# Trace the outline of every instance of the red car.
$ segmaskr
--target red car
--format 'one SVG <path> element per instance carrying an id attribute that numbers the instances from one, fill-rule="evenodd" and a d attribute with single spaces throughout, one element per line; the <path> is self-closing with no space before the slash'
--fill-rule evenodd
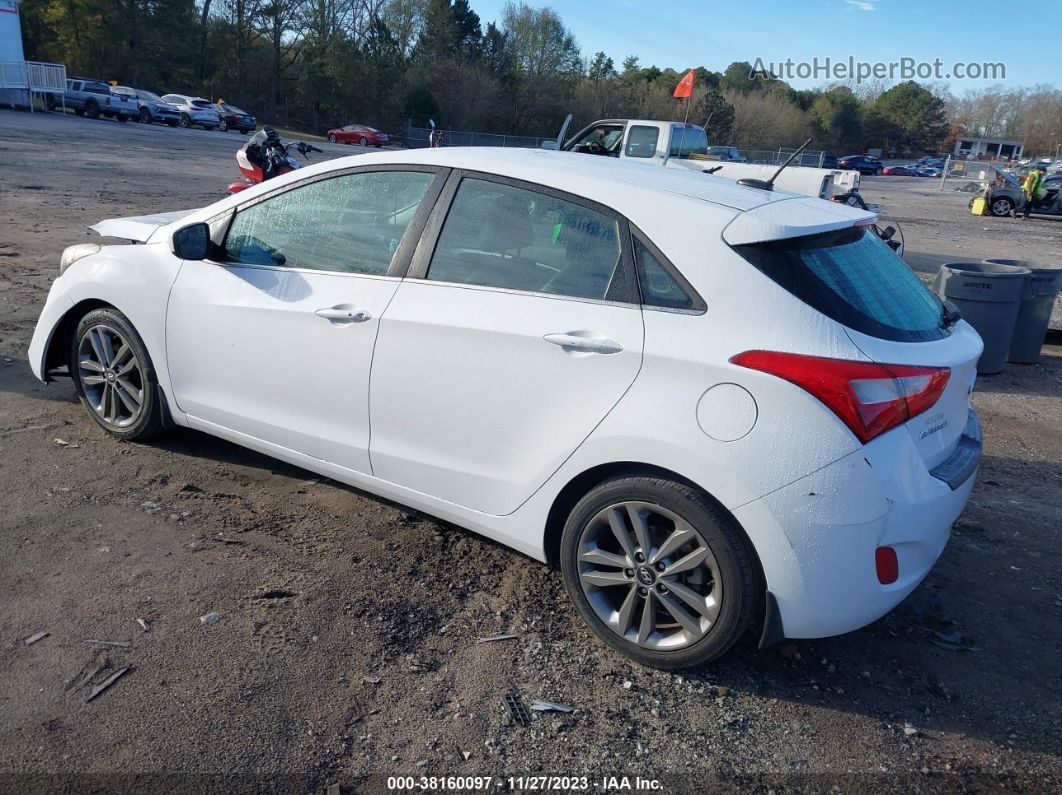
<path id="1" fill-rule="evenodd" d="M 913 169 L 905 166 L 891 166 L 883 168 L 882 175 L 901 176 L 918 176 L 917 172 Z"/>
<path id="2" fill-rule="evenodd" d="M 389 142 L 389 135 L 369 126 L 353 124 L 330 130 L 326 133 L 328 142 L 334 143 L 357 144 L 364 146 L 374 146 L 378 148 Z"/>

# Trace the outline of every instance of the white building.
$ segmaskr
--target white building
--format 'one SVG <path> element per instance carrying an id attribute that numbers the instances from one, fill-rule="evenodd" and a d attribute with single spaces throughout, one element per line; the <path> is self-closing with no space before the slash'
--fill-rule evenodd
<path id="1" fill-rule="evenodd" d="M 0 104 L 25 107 L 30 105 L 31 94 L 49 93 L 61 95 L 65 89 L 66 72 L 63 65 L 26 62 L 24 54 L 19 16 L 18 0 L 0 0 Z"/>
<path id="2" fill-rule="evenodd" d="M 956 141 L 954 154 L 963 155 L 975 159 L 989 159 L 996 160 L 1019 159 L 1023 153 L 1024 142 L 1012 140 L 964 137 Z"/>

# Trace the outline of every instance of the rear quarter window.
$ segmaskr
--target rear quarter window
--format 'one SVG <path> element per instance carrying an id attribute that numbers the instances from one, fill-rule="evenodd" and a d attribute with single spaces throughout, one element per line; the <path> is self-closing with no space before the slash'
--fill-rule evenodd
<path id="1" fill-rule="evenodd" d="M 742 257 L 789 292 L 815 309 L 849 328 L 882 339 L 905 342 L 929 341 L 947 336 L 942 303 L 894 252 L 866 225 L 809 236 L 733 247 Z"/>

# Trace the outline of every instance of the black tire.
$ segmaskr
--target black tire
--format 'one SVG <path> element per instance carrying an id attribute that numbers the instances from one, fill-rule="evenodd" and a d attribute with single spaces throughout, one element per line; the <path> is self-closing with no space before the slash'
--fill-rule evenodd
<path id="1" fill-rule="evenodd" d="M 731 517 L 709 497 L 692 486 L 643 472 L 632 471 L 616 475 L 595 487 L 576 504 L 566 522 L 561 539 L 560 565 L 566 589 L 579 614 L 595 634 L 608 645 L 644 665 L 665 669 L 685 668 L 705 663 L 724 655 L 750 626 L 762 588 L 750 543 Z M 715 620 L 700 639 L 684 647 L 666 651 L 647 649 L 611 630 L 594 611 L 580 582 L 579 550 L 583 537 L 600 513 L 611 506 L 628 501 L 655 505 L 678 516 L 694 528 L 714 556 L 721 586 L 721 605 Z"/>
<path id="2" fill-rule="evenodd" d="M 337 137 L 334 135 L 329 135 L 327 138 L 328 141 L 333 144 L 337 142 Z"/>
<path id="3" fill-rule="evenodd" d="M 226 121 L 223 117 L 219 122 L 218 129 L 223 132 L 225 132 L 229 129 Z"/>
<path id="4" fill-rule="evenodd" d="M 369 146 L 368 145 L 368 141 L 365 137 L 361 137 L 359 141 L 360 146 L 365 147 Z"/>
<path id="5" fill-rule="evenodd" d="M 87 117 L 91 119 L 98 119 L 100 114 L 99 106 L 94 102 L 89 102 L 85 104 L 84 112 Z"/>
<path id="6" fill-rule="evenodd" d="M 190 128 L 192 125 L 190 117 L 186 113 L 182 113 L 179 122 L 180 126 L 184 128 Z"/>
<path id="7" fill-rule="evenodd" d="M 1008 196 L 994 197 L 989 205 L 991 214 L 996 217 L 1008 217 L 1013 213 L 1015 205 L 1013 201 Z"/>
<path id="8" fill-rule="evenodd" d="M 151 125 L 152 120 L 151 113 L 145 108 L 141 108 L 140 110 L 139 119 L 142 123 Z"/>
<path id="9" fill-rule="evenodd" d="M 142 339 L 127 318 L 117 310 L 109 307 L 89 311 L 77 324 L 72 340 L 69 354 L 70 372 L 81 401 L 94 421 L 109 434 L 122 440 L 138 440 L 150 438 L 166 429 L 167 425 L 156 375 L 148 353 Z M 90 346 L 89 332 L 101 328 L 115 334 L 127 344 L 137 364 L 136 374 L 140 393 L 140 411 L 127 425 L 122 426 L 109 422 L 101 415 L 90 401 L 87 389 L 94 389 L 83 382 L 83 367 L 79 363 L 82 358 L 79 353 L 84 342 Z M 118 357 L 121 349 L 112 352 Z M 85 369 L 86 377 L 93 372 Z M 113 381 L 109 376 L 104 381 Z"/>
<path id="10" fill-rule="evenodd" d="M 881 176 L 883 172 L 883 168 L 879 167 L 875 169 L 874 174 L 876 176 Z"/>

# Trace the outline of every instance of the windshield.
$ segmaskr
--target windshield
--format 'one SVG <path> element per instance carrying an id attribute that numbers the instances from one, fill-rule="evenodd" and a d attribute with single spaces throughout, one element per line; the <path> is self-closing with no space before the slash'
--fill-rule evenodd
<path id="1" fill-rule="evenodd" d="M 149 91 L 143 90 L 137 90 L 136 93 L 139 98 L 149 101 L 162 102 L 161 98 L 157 95 Z"/>
<path id="2" fill-rule="evenodd" d="M 881 339 L 910 342 L 938 339 L 948 335 L 943 322 L 944 310 L 940 301 L 896 254 L 866 225 L 803 237 L 734 247 L 746 260 L 789 292 L 823 314 L 852 329 Z"/>

